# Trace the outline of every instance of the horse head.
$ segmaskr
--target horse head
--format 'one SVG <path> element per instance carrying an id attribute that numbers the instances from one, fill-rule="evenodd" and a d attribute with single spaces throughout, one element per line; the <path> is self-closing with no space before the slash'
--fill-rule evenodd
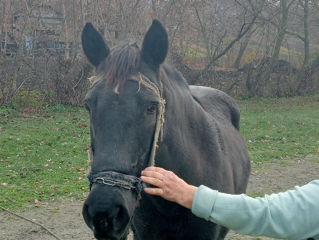
<path id="1" fill-rule="evenodd" d="M 92 230 L 97 239 L 126 239 L 131 221 L 138 202 L 138 198 L 142 187 L 139 179 L 140 173 L 152 160 L 163 122 L 164 106 L 164 101 L 162 97 L 162 87 L 159 78 L 159 69 L 167 54 L 168 46 L 168 40 L 166 31 L 158 21 L 154 20 L 144 38 L 141 50 L 136 43 L 121 44 L 110 49 L 96 29 L 89 22 L 85 26 L 82 33 L 82 43 L 84 52 L 89 62 L 97 68 L 93 86 L 89 91 L 85 99 L 85 105 L 89 113 L 90 123 L 91 148 L 93 158 L 89 175 L 90 185 L 90 192 L 83 206 L 83 216 L 86 223 Z"/>

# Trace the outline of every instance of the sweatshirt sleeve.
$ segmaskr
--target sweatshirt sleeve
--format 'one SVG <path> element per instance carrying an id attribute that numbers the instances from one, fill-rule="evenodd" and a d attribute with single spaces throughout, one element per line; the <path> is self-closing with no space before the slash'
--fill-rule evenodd
<path id="1" fill-rule="evenodd" d="M 262 198 L 251 198 L 244 194 L 238 195 L 227 194 L 216 191 L 202 185 L 197 190 L 193 199 L 192 212 L 197 216 L 224 226 L 241 233 L 249 235 L 262 236 L 266 236 L 275 238 L 304 239 L 312 237 L 319 240 L 319 180 L 315 180 L 305 185 L 279 194 L 266 195 Z"/>

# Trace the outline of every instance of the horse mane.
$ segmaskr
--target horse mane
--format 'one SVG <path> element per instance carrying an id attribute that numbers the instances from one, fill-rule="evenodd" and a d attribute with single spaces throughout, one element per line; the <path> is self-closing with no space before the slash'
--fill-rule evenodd
<path id="1" fill-rule="evenodd" d="M 132 44 L 126 43 L 114 47 L 104 62 L 99 68 L 99 69 L 105 77 L 106 81 L 106 86 L 114 89 L 116 86 L 120 90 L 123 85 L 128 77 L 133 74 L 138 72 L 141 60 L 139 46 L 135 43 Z"/>

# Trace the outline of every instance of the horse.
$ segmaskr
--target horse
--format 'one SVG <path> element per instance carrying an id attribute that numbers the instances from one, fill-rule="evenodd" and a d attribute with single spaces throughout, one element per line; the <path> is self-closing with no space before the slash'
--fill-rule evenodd
<path id="1" fill-rule="evenodd" d="M 132 229 L 135 240 L 167 240 L 190 239 L 203 240 L 224 239 L 228 231 L 226 228 L 196 217 L 187 209 L 175 203 L 145 193 L 140 178 L 141 171 L 149 165 L 159 166 L 174 172 L 190 184 L 198 186 L 202 184 L 222 192 L 235 194 L 244 193 L 247 186 L 250 172 L 250 162 L 246 144 L 239 131 L 240 113 L 235 100 L 223 92 L 209 87 L 189 86 L 180 72 L 165 61 L 169 45 L 167 32 L 162 24 L 154 19 L 144 37 L 141 47 L 131 42 L 122 43 L 110 49 L 105 42 L 102 36 L 91 23 L 86 23 L 82 33 L 82 46 L 86 57 L 96 70 L 96 74 L 93 78 L 94 83 L 85 98 L 85 105 L 89 114 L 92 163 L 88 176 L 90 184 L 90 192 L 83 205 L 82 214 L 85 222 L 93 232 L 96 239 L 125 240 Z"/>

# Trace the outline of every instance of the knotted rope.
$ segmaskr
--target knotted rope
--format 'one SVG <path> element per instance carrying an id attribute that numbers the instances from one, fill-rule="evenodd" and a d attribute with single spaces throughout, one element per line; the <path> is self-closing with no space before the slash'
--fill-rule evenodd
<path id="1" fill-rule="evenodd" d="M 128 79 L 136 81 L 139 83 L 139 91 L 141 84 L 150 90 L 158 96 L 158 100 L 159 102 L 157 110 L 157 114 L 153 139 L 152 146 L 148 163 L 148 166 L 155 166 L 155 161 L 156 151 L 158 148 L 159 139 L 161 142 L 163 138 L 163 128 L 164 122 L 165 106 L 166 102 L 162 95 L 162 84 L 163 83 L 159 82 L 161 90 L 151 80 L 141 73 L 136 74 L 138 75 L 133 75 Z M 119 187 L 127 189 L 132 189 L 136 190 L 139 194 L 142 188 L 142 184 L 140 179 L 134 176 L 127 175 L 111 171 L 101 172 L 93 175 L 94 174 L 89 173 L 88 178 L 90 182 L 90 188 L 94 183 L 107 185 Z M 94 76 L 89 79 L 93 86 L 97 82 L 102 79 L 101 76 Z M 90 148 L 88 151 L 89 163 L 92 163 L 93 159 L 92 149 Z"/>
<path id="2" fill-rule="evenodd" d="M 156 151 L 158 148 L 158 142 L 163 140 L 163 129 L 165 118 L 164 119 L 166 101 L 165 100 L 162 96 L 162 91 L 151 81 L 144 75 L 140 73 L 135 77 L 135 76 L 129 78 L 136 81 L 153 91 L 158 97 L 159 99 L 159 103 L 157 111 L 157 117 L 156 121 L 154 134 L 151 152 L 149 160 L 148 166 L 154 166 L 155 164 L 155 159 Z M 161 83 L 160 81 L 160 86 L 162 89 Z"/>

